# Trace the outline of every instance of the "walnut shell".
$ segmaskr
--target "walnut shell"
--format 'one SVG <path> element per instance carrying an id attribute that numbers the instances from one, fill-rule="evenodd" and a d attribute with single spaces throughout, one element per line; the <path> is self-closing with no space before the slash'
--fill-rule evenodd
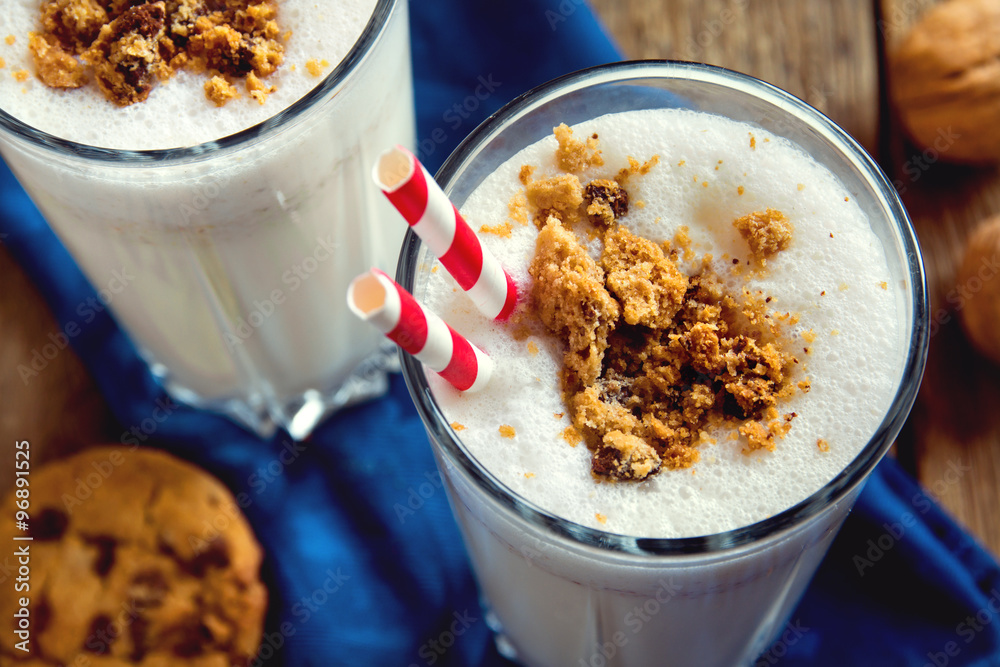
<path id="1" fill-rule="evenodd" d="M 932 7 L 910 31 L 890 60 L 893 99 L 907 133 L 922 149 L 933 149 L 943 160 L 968 163 L 988 163 L 1000 160 L 1000 3 L 996 0 L 952 0 Z"/>
<path id="2" fill-rule="evenodd" d="M 981 353 L 1000 364 L 1000 216 L 995 216 L 982 223 L 967 241 L 964 257 L 957 276 L 957 290 L 962 324 L 968 338 Z"/>

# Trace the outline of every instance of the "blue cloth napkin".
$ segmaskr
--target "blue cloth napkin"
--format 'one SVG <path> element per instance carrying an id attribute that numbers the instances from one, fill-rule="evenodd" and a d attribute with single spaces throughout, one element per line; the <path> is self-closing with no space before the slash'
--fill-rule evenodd
<path id="1" fill-rule="evenodd" d="M 261 663 L 294 667 L 342 665 L 502 665 L 478 605 L 475 584 L 422 428 L 400 376 L 393 377 L 387 397 L 336 414 L 304 444 L 280 436 L 261 442 L 223 418 L 175 404 L 163 394 L 107 311 L 82 324 L 77 308 L 95 294 L 4 165 L 0 166 L 0 238 L 40 289 L 62 326 L 75 321 L 81 329 L 71 340 L 120 422 L 123 444 L 165 448 L 214 472 L 236 492 L 265 550 L 264 577 L 273 595 Z M 996 562 L 951 520 L 893 460 L 886 460 L 878 467 L 782 637 L 757 662 L 762 665 L 930 665 L 1000 665 L 1000 571 Z M 411 3 L 411 18 L 420 157 L 432 172 L 478 121 L 533 85 L 576 69 L 621 58 L 583 0 L 511 0 L 495 3 L 440 0 Z"/>

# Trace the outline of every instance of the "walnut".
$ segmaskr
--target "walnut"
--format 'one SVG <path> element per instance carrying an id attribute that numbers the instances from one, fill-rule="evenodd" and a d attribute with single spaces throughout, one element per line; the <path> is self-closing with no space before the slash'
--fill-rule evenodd
<path id="1" fill-rule="evenodd" d="M 983 222 L 967 241 L 964 257 L 957 276 L 957 287 L 960 300 L 959 304 L 961 320 L 967 337 L 982 354 L 1000 363 L 1000 216 L 995 216 Z"/>
<path id="2" fill-rule="evenodd" d="M 890 59 L 893 98 L 904 127 L 914 142 L 924 149 L 933 149 L 943 160 L 967 163 L 986 163 L 1000 160 L 1000 126 L 996 123 L 1000 114 L 1000 3 L 995 0 L 952 0 L 932 7 L 911 30 Z"/>

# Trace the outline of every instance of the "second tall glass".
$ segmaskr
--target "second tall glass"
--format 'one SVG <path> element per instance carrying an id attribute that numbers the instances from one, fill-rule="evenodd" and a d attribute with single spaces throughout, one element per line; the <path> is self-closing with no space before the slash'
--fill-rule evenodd
<path id="1" fill-rule="evenodd" d="M 348 310 L 343 297 L 350 279 L 374 265 L 389 270 L 398 254 L 405 225 L 371 183 L 368 171 L 378 152 L 397 143 L 413 146 L 415 140 L 407 4 L 394 0 L 379 0 L 363 33 L 345 59 L 311 92 L 266 122 L 229 137 L 193 147 L 147 151 L 112 150 L 71 143 L 39 131 L 0 110 L 0 153 L 99 293 L 101 304 L 77 309 L 80 328 L 101 308 L 108 306 L 171 395 L 184 402 L 224 413 L 264 436 L 280 425 L 297 438 L 305 437 L 326 413 L 350 402 L 381 393 L 387 387 L 377 339 Z"/>

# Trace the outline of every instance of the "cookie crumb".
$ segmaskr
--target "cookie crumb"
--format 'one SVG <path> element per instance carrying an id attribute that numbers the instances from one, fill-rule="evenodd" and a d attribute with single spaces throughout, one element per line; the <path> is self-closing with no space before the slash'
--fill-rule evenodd
<path id="1" fill-rule="evenodd" d="M 755 150 L 756 148 L 756 140 L 753 134 L 749 132 L 750 140 L 749 144 L 751 149 Z"/>
<path id="2" fill-rule="evenodd" d="M 532 356 L 537 356 L 539 352 L 539 349 L 537 345 L 534 341 L 528 341 L 527 346 L 528 353 Z"/>
<path id="3" fill-rule="evenodd" d="M 206 98 L 218 107 L 222 107 L 231 100 L 241 97 L 237 88 L 221 76 L 214 76 L 204 84 Z"/>
<path id="4" fill-rule="evenodd" d="M 739 427 L 739 433 L 747 438 L 747 443 L 743 450 L 743 454 L 749 454 L 756 451 L 762 450 L 774 451 L 776 447 L 774 441 L 774 436 L 761 423 L 754 421 L 750 421 Z"/>
<path id="5" fill-rule="evenodd" d="M 740 196 L 744 195 L 745 191 L 745 190 L 744 186 L 740 185 L 737 189 L 737 194 Z"/>
<path id="6" fill-rule="evenodd" d="M 13 75 L 14 79 L 19 82 L 23 82 L 27 81 L 31 74 L 26 70 L 22 70 L 14 71 Z"/>
<path id="7" fill-rule="evenodd" d="M 81 54 L 82 60 L 91 66 L 97 86 L 107 99 L 120 106 L 127 106 L 147 99 L 163 63 L 160 43 L 165 35 L 167 12 L 163 1 L 130 7 L 114 19 L 101 27 L 96 40 Z"/>
<path id="8" fill-rule="evenodd" d="M 498 236 L 502 238 L 511 238 L 513 228 L 511 222 L 505 222 L 493 226 L 485 225 L 481 225 L 479 232 L 486 234 L 490 234 Z"/>
<path id="9" fill-rule="evenodd" d="M 324 68 L 330 64 L 326 60 L 320 61 L 313 59 L 309 59 L 305 65 L 306 69 L 309 74 L 314 77 L 318 77 L 322 76 Z"/>
<path id="10" fill-rule="evenodd" d="M 536 223 L 541 227 L 549 217 L 553 216 L 562 222 L 569 224 L 576 222 L 579 216 L 579 209 L 584 201 L 584 189 L 578 177 L 572 174 L 562 174 L 550 178 L 533 180 L 528 183 L 525 191 L 527 202 L 537 210 Z"/>
<path id="11" fill-rule="evenodd" d="M 253 72 L 247 73 L 245 86 L 248 94 L 260 104 L 265 104 L 268 96 L 277 90 L 277 86 L 268 86 Z"/>
<path id="12" fill-rule="evenodd" d="M 880 288 L 884 290 L 887 290 L 887 282 L 885 281 L 883 281 L 879 283 Z"/>
<path id="13" fill-rule="evenodd" d="M 512 439 L 516 436 L 515 430 L 512 426 L 508 425 L 501 425 L 498 430 L 500 434 L 503 438 Z"/>
<path id="14" fill-rule="evenodd" d="M 629 206 L 629 199 L 628 192 L 618 182 L 611 180 L 593 180 L 584 188 L 583 199 L 587 207 L 587 214 L 592 224 L 609 226 L 616 220 L 628 214 Z"/>
<path id="15" fill-rule="evenodd" d="M 457 432 L 461 431 L 466 430 L 466 426 L 454 420 L 450 425 L 453 430 Z"/>
<path id="16" fill-rule="evenodd" d="M 628 166 L 619 170 L 618 174 L 615 176 L 615 180 L 620 184 L 624 186 L 630 178 L 637 175 L 642 176 L 648 174 L 651 169 L 659 163 L 660 159 L 659 155 L 653 155 L 650 159 L 645 162 L 641 163 L 632 156 L 627 157 Z M 698 177 L 694 177 L 696 181 Z"/>
<path id="17" fill-rule="evenodd" d="M 797 190 L 800 191 L 800 192 L 805 190 L 806 186 L 805 184 L 800 183 L 798 184 L 797 185 Z"/>
<path id="18" fill-rule="evenodd" d="M 830 448 L 829 444 L 825 439 L 819 438 L 816 443 L 819 451 L 825 453 L 829 452 Z"/>
<path id="19" fill-rule="evenodd" d="M 779 211 L 769 208 L 764 211 L 751 213 L 735 220 L 733 224 L 749 244 L 752 252 L 758 260 L 770 257 L 775 254 L 786 249 L 790 244 L 793 230 L 789 220 Z"/>
<path id="20" fill-rule="evenodd" d="M 56 40 L 33 33 L 29 36 L 29 48 L 36 66 L 36 73 L 38 77 L 45 85 L 55 88 L 79 88 L 87 82 L 87 77 L 83 66 L 69 53 L 62 49 Z"/>
<path id="21" fill-rule="evenodd" d="M 511 334 L 516 341 L 525 341 L 533 334 L 531 327 L 526 324 L 521 323 L 514 327 Z M 515 318 L 517 315 L 515 312 Z"/>
<path id="22" fill-rule="evenodd" d="M 511 220 L 521 225 L 527 225 L 529 220 L 528 211 L 528 203 L 526 194 L 522 191 L 517 191 L 511 198 L 508 204 L 508 215 Z"/>
<path id="23" fill-rule="evenodd" d="M 527 185 L 532 179 L 533 174 L 535 170 L 535 167 L 531 165 L 522 165 L 522 166 L 519 172 L 519 179 L 522 185 Z"/>
<path id="24" fill-rule="evenodd" d="M 607 523 L 607 517 L 604 515 L 600 513 L 595 513 L 595 517 L 598 522 L 603 525 Z"/>
<path id="25" fill-rule="evenodd" d="M 16 36 L 12 34 L 8 34 L 5 38 L 5 42 L 7 45 L 11 45 L 15 44 L 16 40 Z"/>
<path id="26" fill-rule="evenodd" d="M 562 437 L 571 447 L 575 447 L 582 441 L 582 437 L 578 430 L 572 426 L 568 426 L 562 433 Z"/>
<path id="27" fill-rule="evenodd" d="M 574 138 L 572 129 L 564 123 L 553 129 L 558 145 L 556 152 L 556 160 L 559 168 L 568 173 L 579 173 L 593 166 L 600 166 L 604 164 L 601 152 L 598 148 L 599 142 L 596 134 L 589 137 L 584 142 Z"/>
<path id="28" fill-rule="evenodd" d="M 535 473 L 530 472 L 527 472 L 523 474 L 526 479 L 532 479 L 536 477 Z"/>
<path id="29" fill-rule="evenodd" d="M 689 234 L 689 227 L 685 225 L 681 225 L 677 230 L 673 238 L 673 244 L 682 249 L 686 249 L 690 247 L 691 241 Z"/>

